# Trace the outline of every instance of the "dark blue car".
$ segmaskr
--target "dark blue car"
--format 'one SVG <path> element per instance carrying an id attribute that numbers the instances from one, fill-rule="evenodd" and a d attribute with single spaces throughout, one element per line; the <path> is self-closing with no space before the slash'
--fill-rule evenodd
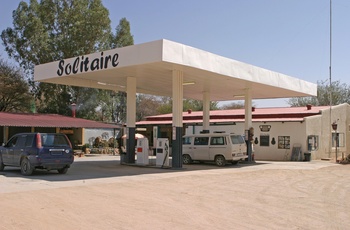
<path id="1" fill-rule="evenodd" d="M 70 142 L 66 135 L 58 133 L 20 133 L 13 136 L 4 146 L 0 147 L 0 171 L 3 171 L 5 166 L 11 166 L 20 167 L 22 175 L 31 175 L 35 169 L 57 170 L 61 174 L 65 174 L 74 160 L 73 150 Z"/>

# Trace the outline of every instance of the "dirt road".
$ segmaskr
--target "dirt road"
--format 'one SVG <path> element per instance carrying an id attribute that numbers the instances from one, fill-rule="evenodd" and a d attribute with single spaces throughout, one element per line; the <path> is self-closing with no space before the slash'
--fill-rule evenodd
<path id="1" fill-rule="evenodd" d="M 350 229 L 350 165 L 339 165 L 329 162 L 320 161 L 302 162 L 259 162 L 251 165 L 243 164 L 221 168 L 211 165 L 190 165 L 181 170 L 146 168 L 120 165 L 117 157 L 101 157 L 93 159 L 86 157 L 78 158 L 66 175 L 60 175 L 55 172 L 38 172 L 29 177 L 22 177 L 18 169 L 5 168 L 0 174 L 0 230 L 27 229 L 156 229 L 317 229 Z"/>

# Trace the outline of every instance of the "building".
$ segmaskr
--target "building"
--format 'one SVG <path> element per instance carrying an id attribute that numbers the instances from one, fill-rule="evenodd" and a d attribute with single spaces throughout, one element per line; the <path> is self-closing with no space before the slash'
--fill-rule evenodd
<path id="1" fill-rule="evenodd" d="M 342 154 L 348 154 L 348 146 L 350 146 L 350 107 L 347 103 L 335 106 L 317 106 L 274 108 L 252 108 L 252 120 L 254 131 L 253 142 L 255 160 L 304 160 L 304 153 L 311 153 L 311 159 L 330 159 L 341 158 Z M 221 131 L 239 133 L 244 135 L 245 131 L 245 113 L 244 109 L 236 109 L 232 110 L 222 110 L 210 111 L 210 132 Z M 172 114 L 164 114 L 166 115 L 150 116 L 144 121 L 137 122 L 137 127 L 147 128 L 146 134 L 150 139 L 154 134 L 154 127 L 157 127 L 158 133 L 158 137 L 165 137 L 170 139 L 172 136 Z M 183 134 L 200 133 L 203 129 L 203 112 L 199 111 L 188 111 L 183 113 Z M 299 151 L 293 153 L 293 147 Z M 333 127 L 336 123 L 338 128 Z"/>
<path id="2" fill-rule="evenodd" d="M 172 97 L 172 136 L 171 142 L 172 148 L 172 168 L 182 168 L 182 146 L 183 122 L 182 117 L 183 99 L 203 100 L 203 121 L 204 131 L 209 129 L 209 109 L 210 101 L 217 101 L 244 100 L 246 106 L 245 129 L 250 129 L 252 124 L 251 115 L 252 99 L 283 98 L 313 96 L 317 96 L 317 85 L 313 83 L 245 63 L 172 41 L 163 39 L 94 53 L 37 65 L 34 69 L 34 80 L 41 82 L 121 91 L 127 93 L 126 108 L 126 145 L 127 149 L 125 163 L 135 163 L 134 147 L 136 143 L 135 139 L 136 123 L 136 97 L 137 93 Z"/>
<path id="3" fill-rule="evenodd" d="M 78 146 L 89 143 L 97 137 L 100 136 L 106 139 L 115 136 L 120 131 L 120 126 L 112 124 L 108 124 L 74 117 L 71 117 L 54 114 L 43 114 L 21 113 L 12 113 L 0 112 L 0 142 L 5 143 L 13 135 L 22 132 L 38 132 L 59 133 L 63 133 L 67 135 L 73 145 Z"/>

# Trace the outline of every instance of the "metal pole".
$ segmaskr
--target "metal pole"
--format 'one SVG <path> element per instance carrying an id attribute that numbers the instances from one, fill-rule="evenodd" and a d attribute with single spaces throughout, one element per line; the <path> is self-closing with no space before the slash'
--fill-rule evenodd
<path id="1" fill-rule="evenodd" d="M 336 137 L 336 143 L 335 156 L 336 154 L 335 162 L 338 163 L 337 158 L 338 143 L 338 134 L 337 130 L 335 131 Z"/>
<path id="2" fill-rule="evenodd" d="M 332 133 L 332 126 L 331 128 L 332 122 L 332 66 L 331 68 L 332 64 L 332 0 L 330 0 L 330 42 L 329 46 L 330 50 L 329 63 L 329 94 L 330 118 L 330 133 Z M 330 144 L 329 157 L 331 157 L 332 149 L 332 135 L 329 136 L 331 136 L 330 140 Z"/>

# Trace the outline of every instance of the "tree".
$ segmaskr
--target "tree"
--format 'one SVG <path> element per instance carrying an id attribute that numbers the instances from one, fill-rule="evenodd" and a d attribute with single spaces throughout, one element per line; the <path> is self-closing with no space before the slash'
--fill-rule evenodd
<path id="1" fill-rule="evenodd" d="M 183 111 L 189 111 L 187 110 L 198 111 L 203 111 L 203 101 L 191 99 L 184 99 L 183 102 Z M 160 105 L 157 110 L 159 114 L 163 114 L 172 113 L 172 98 L 170 97 L 160 97 Z M 210 110 L 218 110 L 218 102 L 211 101 L 210 104 Z"/>
<path id="2" fill-rule="evenodd" d="M 2 59 L 0 59 L 0 112 L 26 112 L 30 111 L 32 98 L 29 93 L 29 86 L 25 79 L 23 74 L 18 67 L 12 66 L 6 62 Z"/>
<path id="3" fill-rule="evenodd" d="M 220 107 L 220 109 L 224 110 L 235 109 L 241 109 L 245 107 L 244 104 L 245 103 L 236 102 L 232 102 L 228 104 L 226 104 Z"/>
<path id="4" fill-rule="evenodd" d="M 203 101 L 191 99 L 185 99 L 183 102 L 183 111 L 186 111 L 190 109 L 193 111 L 203 111 Z M 213 101 L 211 101 L 210 104 L 210 110 L 217 110 L 218 108 L 218 103 Z"/>
<path id="5" fill-rule="evenodd" d="M 160 102 L 160 105 L 157 109 L 158 114 L 165 114 L 172 113 L 172 99 L 173 98 L 164 96 L 159 98 Z"/>
<path id="6" fill-rule="evenodd" d="M 118 48 L 127 46 L 134 45 L 134 41 L 130 31 L 130 25 L 129 20 L 128 22 L 126 18 L 122 18 L 119 22 L 118 26 L 116 28 L 116 36 L 112 35 L 111 47 L 114 48 Z M 111 92 L 110 97 L 114 97 L 111 99 L 106 98 L 106 100 L 111 101 L 113 101 L 113 109 L 115 106 L 115 110 L 111 112 L 113 122 L 122 123 L 126 122 L 126 99 L 127 95 L 126 92 L 125 92 L 120 91 L 115 94 L 115 93 Z M 109 95 L 104 95 L 107 96 Z"/>
<path id="7" fill-rule="evenodd" d="M 111 48 L 118 48 L 133 45 L 134 43 L 133 35 L 131 33 L 130 28 L 130 24 L 128 20 L 124 17 L 125 18 L 120 19 L 118 26 L 116 28 L 116 34 L 114 37 L 112 34 L 112 41 Z"/>
<path id="8" fill-rule="evenodd" d="M 293 98 L 289 99 L 288 104 L 292 106 L 293 107 L 298 107 L 305 106 L 309 104 L 317 106 L 325 106 L 330 105 L 330 93 L 331 91 L 332 99 L 332 105 L 336 105 L 344 103 L 349 103 L 350 101 L 350 88 L 345 83 L 341 84 L 340 81 L 334 81 L 331 86 L 327 85 L 323 82 L 318 82 L 317 91 L 317 97 L 305 97 Z"/>
<path id="9" fill-rule="evenodd" d="M 94 52 L 110 48 L 111 44 L 111 35 L 109 13 L 107 9 L 103 6 L 101 0 L 41 0 L 40 4 L 35 0 L 31 0 L 29 6 L 26 2 L 21 1 L 18 7 L 13 13 L 13 28 L 8 28 L 1 33 L 1 38 L 9 56 L 15 59 L 30 77 L 29 80 L 33 94 L 39 103 L 38 111 L 48 113 L 52 112 L 66 115 L 70 114 L 70 105 L 76 98 L 80 98 L 83 92 L 93 98 L 97 91 L 93 89 L 83 89 L 78 87 L 74 87 L 43 83 L 38 84 L 34 82 L 32 77 L 34 65 L 55 61 Z M 99 103 L 93 101 L 84 101 L 84 106 L 91 106 L 87 111 L 93 111 Z M 84 116 L 86 113 L 79 113 Z M 89 100 L 89 96 L 84 99 Z"/>
<path id="10" fill-rule="evenodd" d="M 141 120 L 145 119 L 145 117 L 153 115 L 157 115 L 159 114 L 158 109 L 159 108 L 161 104 L 160 97 L 154 96 L 155 95 L 138 94 L 136 98 L 137 109 L 136 118 L 137 121 L 141 121 Z"/>

